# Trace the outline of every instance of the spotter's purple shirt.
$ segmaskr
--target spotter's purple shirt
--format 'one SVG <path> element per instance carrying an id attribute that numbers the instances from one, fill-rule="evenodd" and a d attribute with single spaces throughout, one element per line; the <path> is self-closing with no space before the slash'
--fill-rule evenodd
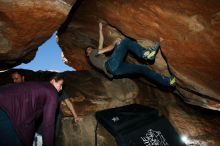
<path id="1" fill-rule="evenodd" d="M 58 102 L 58 93 L 54 86 L 48 82 L 24 82 L 26 83 L 12 84 L 6 85 L 0 87 L 0 108 L 6 112 L 11 120 L 14 127 L 24 146 L 32 146 L 33 139 L 35 131 L 36 122 L 42 115 L 43 119 L 42 123 L 43 135 L 43 140 L 44 146 L 54 146 L 54 140 L 55 118 L 56 110 Z"/>

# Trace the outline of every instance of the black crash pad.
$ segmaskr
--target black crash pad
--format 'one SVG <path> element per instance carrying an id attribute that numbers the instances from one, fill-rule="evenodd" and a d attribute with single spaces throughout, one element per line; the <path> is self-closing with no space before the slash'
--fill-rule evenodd
<path id="1" fill-rule="evenodd" d="M 165 117 L 160 115 L 159 114 L 158 110 L 153 108 L 142 105 L 136 104 L 132 104 L 126 106 L 99 111 L 95 114 L 97 121 L 112 134 L 115 138 L 118 146 L 186 146 L 181 141 L 179 136 L 173 127 Z"/>

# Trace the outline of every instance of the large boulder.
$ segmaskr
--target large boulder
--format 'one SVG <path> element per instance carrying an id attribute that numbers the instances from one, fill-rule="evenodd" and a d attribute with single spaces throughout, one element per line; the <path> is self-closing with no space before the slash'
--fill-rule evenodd
<path id="1" fill-rule="evenodd" d="M 161 0 L 154 1 L 148 0 L 131 0 L 127 1 L 119 0 L 104 1 L 100 0 L 87 0 L 83 1 L 79 1 L 70 14 L 65 24 L 59 29 L 59 43 L 70 66 L 74 67 L 78 70 L 89 69 L 91 68 L 84 53 L 84 49 L 88 46 L 98 47 L 98 22 L 104 22 L 104 29 L 105 45 L 111 44 L 116 37 L 129 37 L 143 42 L 143 46 L 148 47 L 155 41 L 161 41 L 161 54 L 158 58 L 153 68 L 158 71 L 164 74 L 172 74 L 176 76 L 177 80 L 177 88 L 176 93 L 180 95 L 183 99 L 187 103 L 215 110 L 220 110 L 220 73 L 219 69 L 220 45 L 220 5 L 219 1 L 213 0 L 208 1 L 204 0 L 196 1 L 188 0 L 184 1 L 172 0 L 168 2 Z M 128 57 L 130 62 L 137 62 L 132 57 Z"/>
<path id="2" fill-rule="evenodd" d="M 106 77 L 99 73 L 91 71 L 82 71 L 78 72 L 64 72 L 65 80 L 68 87 L 64 88 L 69 95 L 70 99 L 74 106 L 78 115 L 82 117 L 83 121 L 77 124 L 71 114 L 65 103 L 61 102 L 61 114 L 58 125 L 56 142 L 57 146 L 95 146 L 95 142 L 97 142 L 97 146 L 117 146 L 115 139 L 108 131 L 99 124 L 96 130 L 97 121 L 94 116 L 94 112 L 101 110 L 122 106 L 134 103 L 137 103 L 158 109 L 160 113 L 166 116 L 166 117 L 174 127 L 180 136 L 187 136 L 189 139 L 186 145 L 198 146 L 219 145 L 220 143 L 219 137 L 220 123 L 218 122 L 220 119 L 219 112 L 209 110 L 201 108 L 194 107 L 186 104 L 176 96 L 175 96 L 169 92 L 164 92 L 156 88 L 152 88 L 152 85 L 147 82 L 143 82 L 142 80 L 132 80 L 127 78 L 121 79 L 116 79 L 109 81 Z"/>
<path id="3" fill-rule="evenodd" d="M 154 65 L 150 66 L 157 71 L 167 75 L 174 74 L 177 79 L 177 88 L 176 93 L 180 95 L 185 102 L 210 109 L 216 110 L 220 110 L 219 98 L 220 92 L 220 77 L 219 65 L 220 43 L 220 25 L 220 3 L 214 0 L 189 1 L 191 0 L 181 1 L 173 0 L 168 3 L 162 0 L 154 1 L 147 0 L 129 1 L 122 1 L 114 0 L 110 1 L 92 0 L 77 1 L 71 0 L 56 1 L 52 0 L 29 1 L 25 0 L 17 1 L 1 1 L 0 4 L 0 49 L 0 70 L 12 67 L 23 62 L 27 63 L 33 59 L 39 46 L 49 38 L 55 30 L 59 29 L 59 44 L 64 54 L 65 63 L 79 70 L 92 69 L 84 53 L 84 49 L 88 46 L 98 47 L 98 22 L 102 21 L 104 25 L 105 46 L 111 43 L 118 37 L 129 37 L 138 40 L 145 47 L 151 46 L 154 41 L 161 41 L 161 50 Z M 139 63 L 133 56 L 129 56 L 128 61 L 132 63 Z M 68 14 L 72 6 L 72 11 Z"/>
<path id="4" fill-rule="evenodd" d="M 52 36 L 52 35 L 60 26 L 66 18 L 72 6 L 76 0 L 36 0 L 38 1 L 32 0 L 14 0 L 12 1 L 4 0 L 0 2 L 0 70 L 6 69 L 22 63 L 27 63 L 31 61 L 35 56 L 37 50 L 39 46 Z"/>
<path id="5" fill-rule="evenodd" d="M 65 79 L 65 85 L 64 90 L 68 93 L 70 100 L 74 106 L 78 115 L 83 117 L 83 121 L 77 124 L 75 123 L 73 118 L 64 102 L 61 103 L 60 108 L 60 117 L 58 121 L 56 144 L 58 146 L 95 146 L 95 131 L 97 122 L 94 116 L 95 112 L 100 110 L 117 107 L 134 103 L 137 103 L 145 105 L 158 109 L 172 124 L 180 135 L 185 135 L 189 137 L 188 145 L 198 146 L 220 145 L 220 139 L 219 135 L 220 125 L 219 121 L 220 119 L 219 112 L 193 106 L 191 106 L 185 103 L 176 96 L 169 92 L 164 92 L 153 86 L 144 80 L 135 79 L 135 80 L 126 78 L 122 79 L 115 79 L 111 81 L 101 74 L 93 71 L 79 71 L 75 72 L 64 72 L 63 75 Z M 116 142 L 109 132 L 108 132 L 99 124 L 97 131 L 97 146 L 117 146 Z M 49 81 L 49 79 L 55 72 L 46 72 L 42 71 L 34 72 L 30 70 L 24 70 L 26 81 Z M 10 77 L 11 70 L 6 72 L 0 73 L 0 86 L 11 82 Z"/>

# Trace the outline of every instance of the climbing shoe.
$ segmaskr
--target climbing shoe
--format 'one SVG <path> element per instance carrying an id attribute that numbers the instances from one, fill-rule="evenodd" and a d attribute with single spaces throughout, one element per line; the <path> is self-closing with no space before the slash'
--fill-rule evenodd
<path id="1" fill-rule="evenodd" d="M 169 80 L 169 86 L 175 87 L 176 85 L 176 78 L 173 76 L 171 76 Z"/>
<path id="2" fill-rule="evenodd" d="M 145 60 L 154 61 L 157 53 L 160 47 L 160 43 L 158 42 L 156 43 L 155 43 L 154 47 L 146 49 L 144 53 L 144 58 Z"/>

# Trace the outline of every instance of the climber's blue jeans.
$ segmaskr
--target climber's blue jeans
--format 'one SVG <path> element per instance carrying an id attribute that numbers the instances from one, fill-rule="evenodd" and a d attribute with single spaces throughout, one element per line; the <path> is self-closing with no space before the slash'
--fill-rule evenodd
<path id="1" fill-rule="evenodd" d="M 4 112 L 0 107 L 0 146 L 23 146 L 14 128 L 13 127 L 11 122 L 6 112 Z"/>
<path id="2" fill-rule="evenodd" d="M 168 86 L 169 85 L 169 81 L 168 77 L 164 77 L 164 76 L 152 70 L 145 65 L 139 64 L 129 64 L 124 62 L 126 56 L 128 52 L 129 51 L 134 54 L 138 57 L 142 59 L 143 59 L 144 50 L 147 50 L 138 44 L 138 43 L 127 38 L 126 38 L 122 40 L 119 45 L 116 46 L 113 53 L 112 54 L 106 62 L 106 68 L 108 72 L 115 76 L 118 76 L 126 74 L 139 74 L 143 76 L 164 86 Z"/>

